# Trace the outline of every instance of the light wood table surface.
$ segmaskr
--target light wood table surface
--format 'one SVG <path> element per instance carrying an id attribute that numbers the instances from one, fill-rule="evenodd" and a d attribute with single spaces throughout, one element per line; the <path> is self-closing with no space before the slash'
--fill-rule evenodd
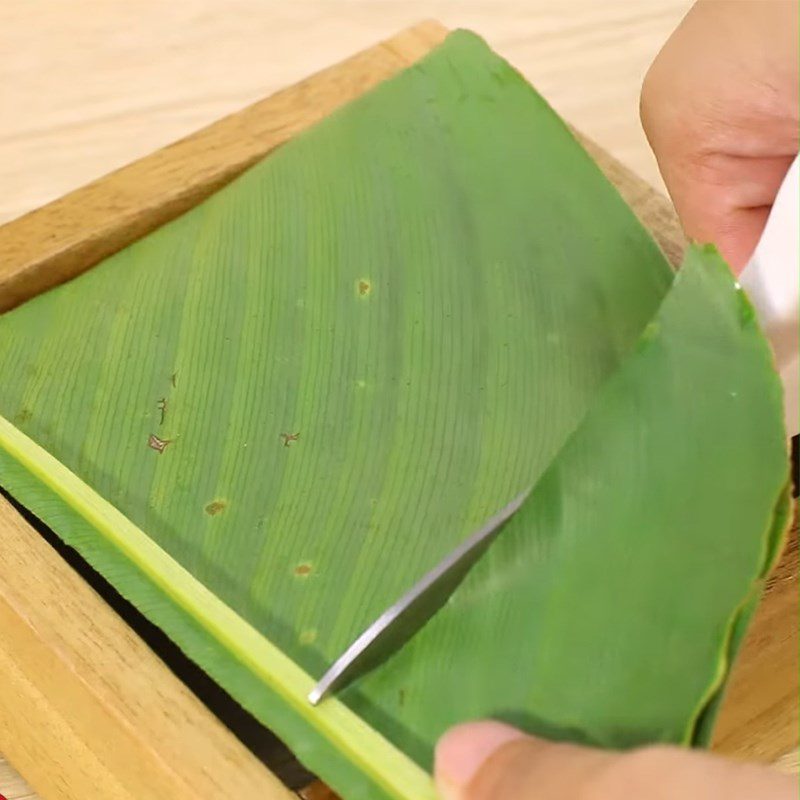
<path id="1" fill-rule="evenodd" d="M 436 18 L 449 27 L 469 27 L 483 35 L 494 48 L 518 67 L 567 120 L 652 184 L 660 186 L 657 170 L 638 122 L 638 90 L 647 65 L 690 5 L 688 0 L 342 0 L 182 0 L 169 3 L 158 0 L 2 0 L 0 14 L 0 222 L 7 221 L 341 59 L 424 18 Z"/>
<path id="2" fill-rule="evenodd" d="M 435 17 L 450 27 L 471 27 L 520 69 L 566 119 L 659 189 L 664 187 L 638 122 L 638 90 L 648 63 L 691 4 L 688 0 L 415 0 L 228 0 L 181 0 L 171 3 L 153 0 L 3 0 L 0 13 L 0 224 L 16 217 L 343 58 L 423 18 Z M 0 792 L 10 800 L 33 800 L 37 797 L 0 755 Z"/>

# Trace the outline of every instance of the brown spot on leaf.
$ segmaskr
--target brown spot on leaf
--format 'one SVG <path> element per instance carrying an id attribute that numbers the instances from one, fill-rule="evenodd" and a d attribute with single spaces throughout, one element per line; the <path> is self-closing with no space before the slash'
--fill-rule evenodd
<path id="1" fill-rule="evenodd" d="M 280 436 L 284 447 L 289 447 L 292 442 L 298 441 L 300 437 L 300 433 L 298 432 L 293 434 L 287 433 L 281 433 Z"/>
<path id="2" fill-rule="evenodd" d="M 227 502 L 223 500 L 214 500 L 206 505 L 204 510 L 209 516 L 214 516 L 220 513 L 225 510 L 227 506 Z"/>
<path id="3" fill-rule="evenodd" d="M 370 282 L 364 279 L 358 281 L 357 287 L 358 293 L 361 297 L 367 296 L 371 291 L 372 287 Z"/>
<path id="4" fill-rule="evenodd" d="M 176 386 L 177 371 L 176 371 L 171 374 L 171 383 L 174 389 Z"/>
<path id="5" fill-rule="evenodd" d="M 172 440 L 166 440 L 160 438 L 154 434 L 150 434 L 148 441 L 148 446 L 152 449 L 156 450 L 159 454 L 163 453 L 167 446 L 172 443 Z"/>
<path id="6" fill-rule="evenodd" d="M 301 577 L 307 577 L 311 573 L 313 569 L 311 563 L 304 562 L 299 564 L 295 567 L 293 571 L 296 576 Z"/>
<path id="7" fill-rule="evenodd" d="M 157 407 L 160 412 L 160 420 L 159 424 L 163 425 L 165 419 L 165 415 L 167 410 L 167 403 L 166 398 L 162 398 L 157 402 Z"/>
<path id="8" fill-rule="evenodd" d="M 312 628 L 301 631 L 298 638 L 301 645 L 310 645 L 316 640 L 318 635 L 317 630 Z"/>
<path id="9" fill-rule="evenodd" d="M 23 424 L 30 420 L 32 416 L 32 412 L 27 408 L 22 407 L 18 413 L 15 418 L 15 421 L 20 424 Z"/>

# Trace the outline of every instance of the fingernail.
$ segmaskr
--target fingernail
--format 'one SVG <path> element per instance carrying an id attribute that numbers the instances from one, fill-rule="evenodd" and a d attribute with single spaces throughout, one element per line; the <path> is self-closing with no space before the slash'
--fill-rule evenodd
<path id="1" fill-rule="evenodd" d="M 502 746 L 517 739 L 524 738 L 525 734 L 510 726 L 497 722 L 487 721 L 460 725 L 447 732 L 438 742 L 435 754 L 435 776 L 437 787 L 444 800 L 460 800 L 464 795 L 464 791 L 485 761 Z"/>

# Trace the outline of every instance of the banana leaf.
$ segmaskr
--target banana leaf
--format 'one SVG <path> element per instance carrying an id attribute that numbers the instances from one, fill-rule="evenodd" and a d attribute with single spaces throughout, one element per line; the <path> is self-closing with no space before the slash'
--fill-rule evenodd
<path id="1" fill-rule="evenodd" d="M 706 741 L 736 647 L 785 528 L 787 468 L 779 383 L 751 308 L 714 249 L 692 248 L 677 279 L 652 239 L 542 98 L 475 35 L 460 31 L 415 65 L 292 141 L 190 212 L 67 283 L 0 317 L 0 484 L 58 533 L 246 708 L 284 739 L 302 761 L 347 798 L 433 798 L 430 771 L 434 741 L 450 724 L 479 716 L 495 716 L 551 736 L 618 748 L 654 741 L 700 744 Z M 305 698 L 314 681 L 364 626 L 495 510 L 532 483 L 536 487 L 526 504 L 442 610 L 395 657 L 316 709 Z"/>

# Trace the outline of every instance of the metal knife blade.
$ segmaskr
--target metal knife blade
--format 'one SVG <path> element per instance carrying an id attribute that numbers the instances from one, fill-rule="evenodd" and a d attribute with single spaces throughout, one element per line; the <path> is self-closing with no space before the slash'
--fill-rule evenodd
<path id="1" fill-rule="evenodd" d="M 316 705 L 330 692 L 343 688 L 353 680 L 379 665 L 410 639 L 445 603 L 507 522 L 523 504 L 531 492 L 531 487 L 522 492 L 461 543 L 398 600 L 378 617 L 344 652 L 327 671 L 308 696 L 309 703 Z"/>

